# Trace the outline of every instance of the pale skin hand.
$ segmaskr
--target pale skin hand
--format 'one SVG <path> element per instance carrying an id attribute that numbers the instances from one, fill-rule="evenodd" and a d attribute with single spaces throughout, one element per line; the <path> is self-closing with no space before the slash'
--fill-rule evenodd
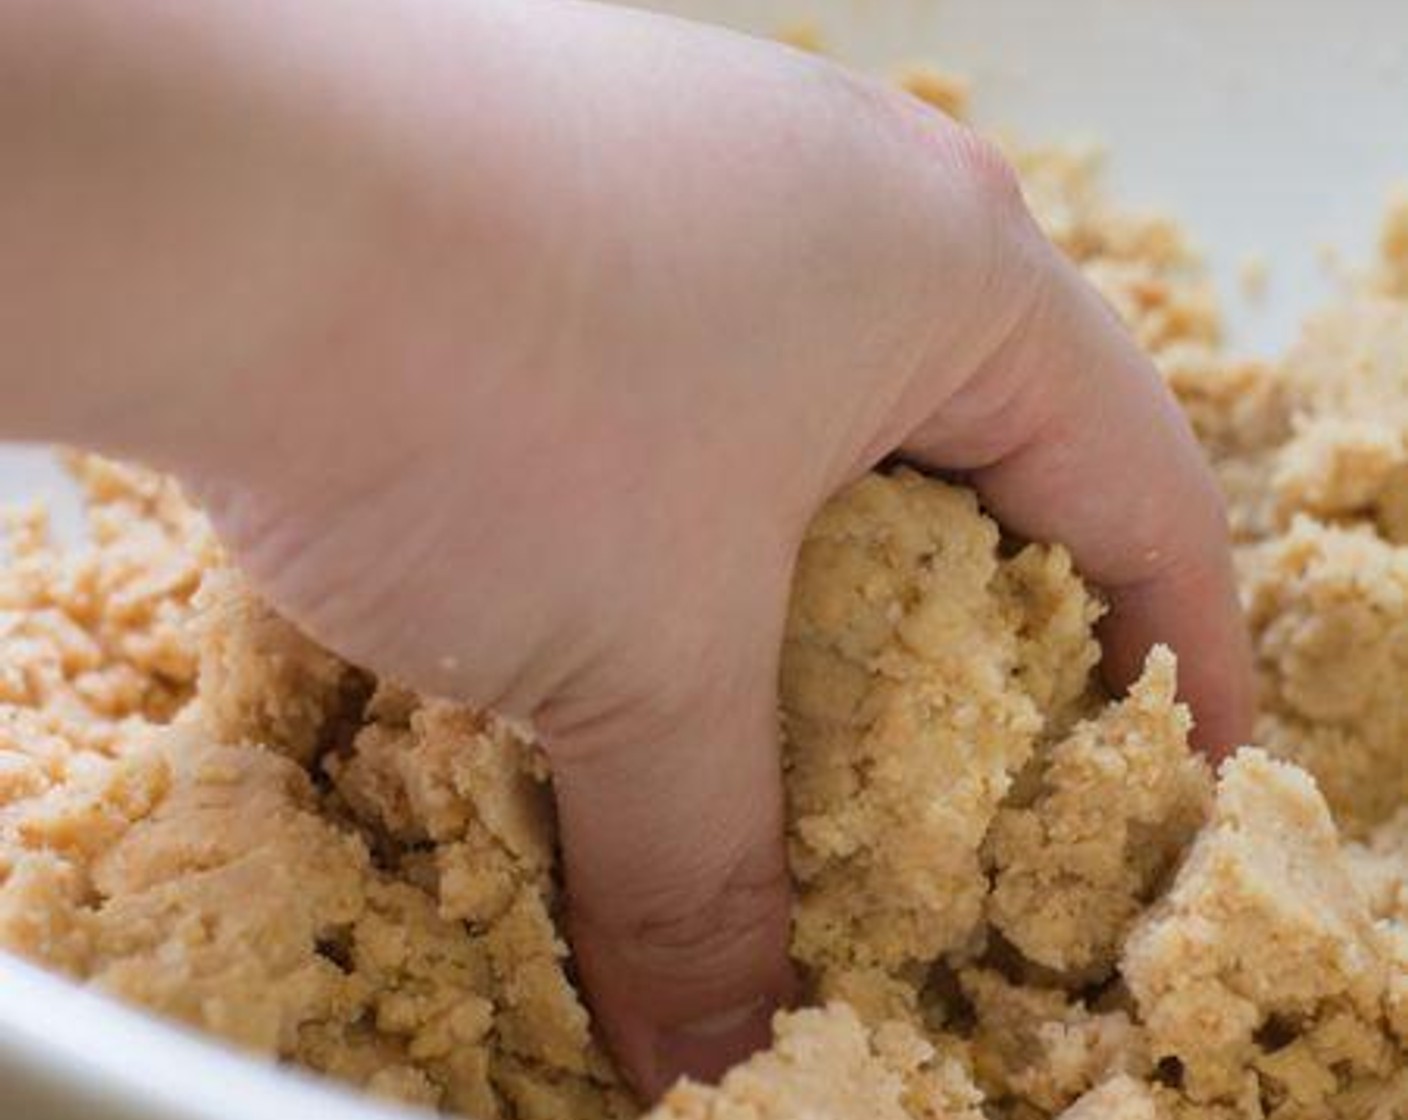
<path id="1" fill-rule="evenodd" d="M 766 1039 L 768 1010 L 792 992 L 774 688 L 791 566 L 806 522 L 829 494 L 891 452 L 966 475 L 1012 531 L 1064 542 L 1113 606 L 1103 634 L 1109 683 L 1122 688 L 1153 640 L 1178 649 L 1202 747 L 1218 751 L 1248 734 L 1251 680 L 1219 500 L 1186 425 L 1150 367 L 1101 303 L 1035 230 L 1006 166 L 984 143 L 932 111 L 790 51 L 651 16 L 545 0 L 315 0 L 295 5 L 247 0 L 11 0 L 0 11 L 0 407 L 6 436 L 80 442 L 172 469 L 205 501 L 236 556 L 275 605 L 344 656 L 423 689 L 535 719 L 555 769 L 576 959 L 608 1040 L 641 1090 L 653 1095 L 681 1070 L 708 1077 Z"/>

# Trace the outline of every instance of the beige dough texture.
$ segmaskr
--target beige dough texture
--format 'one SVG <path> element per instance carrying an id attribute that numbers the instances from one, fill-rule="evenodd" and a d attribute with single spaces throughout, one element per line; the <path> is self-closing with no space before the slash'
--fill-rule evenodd
<path id="1" fill-rule="evenodd" d="M 793 950 L 808 984 L 806 1006 L 777 1016 L 774 1044 L 713 1087 L 681 1083 L 656 1106 L 651 1120 L 1388 1120 L 1408 1116 L 1408 203 L 1386 222 L 1381 261 L 1277 363 L 1238 360 L 1221 352 L 1215 300 L 1176 225 L 1114 208 L 1102 194 L 1094 157 L 1055 149 L 1013 152 L 1041 221 L 1135 331 L 1184 405 L 1226 492 L 1262 687 L 1257 739 L 1214 773 L 1191 752 L 1173 655 L 1156 648 L 1128 696 L 1112 700 L 1100 686 L 1094 626 L 1103 608 L 1059 547 L 1007 540 L 969 492 L 902 470 L 859 480 L 816 517 L 799 560 L 780 680 L 791 854 L 797 893 Z M 167 480 L 101 460 L 78 457 L 72 467 L 87 497 L 88 539 L 56 543 L 40 507 L 10 516 L 0 577 L 0 947 L 245 1049 L 391 1097 L 485 1120 L 602 1120 L 642 1113 L 595 1039 L 563 939 L 550 775 L 534 744 L 490 715 L 419 697 L 339 661 L 262 605 L 226 561 L 202 518 Z M 919 94 L 953 105 L 962 86 L 916 71 L 906 79 Z"/>

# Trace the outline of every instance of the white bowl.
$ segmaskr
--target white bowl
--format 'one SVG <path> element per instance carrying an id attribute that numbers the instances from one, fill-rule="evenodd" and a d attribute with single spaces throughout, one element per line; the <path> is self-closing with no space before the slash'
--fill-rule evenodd
<path id="1" fill-rule="evenodd" d="M 660 7 L 768 33 L 802 19 L 816 23 L 837 55 L 881 70 L 897 62 L 933 61 L 964 73 L 975 83 L 975 118 L 982 124 L 1011 126 L 1026 139 L 1094 138 L 1110 147 L 1112 182 L 1119 196 L 1184 218 L 1208 254 L 1231 309 L 1234 341 L 1249 350 L 1272 353 L 1291 341 L 1298 318 L 1326 294 L 1322 248 L 1340 246 L 1348 260 L 1367 258 L 1383 202 L 1393 182 L 1408 179 L 1408 5 L 1395 0 L 1234 0 L 661 0 Z M 0 957 L 0 1117 L 10 1120 L 255 1120 L 316 1115 L 322 1120 L 372 1120 L 410 1113 L 376 1106 L 301 1076 L 238 1055 Z M 0 448 L 0 499 L 66 488 L 42 452 Z M 1270 267 L 1271 282 L 1264 307 L 1238 300 L 1237 270 L 1254 254 Z"/>

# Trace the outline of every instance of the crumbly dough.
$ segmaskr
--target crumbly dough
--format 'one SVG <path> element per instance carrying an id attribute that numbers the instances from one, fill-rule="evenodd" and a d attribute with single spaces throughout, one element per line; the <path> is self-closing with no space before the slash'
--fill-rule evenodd
<path id="1" fill-rule="evenodd" d="M 899 69 L 894 76 L 895 83 L 911 95 L 953 117 L 961 119 L 967 115 L 971 91 L 969 82 L 961 76 L 923 64 L 913 64 Z"/>
<path id="2" fill-rule="evenodd" d="M 532 748 L 491 718 L 373 684 L 309 641 L 253 598 L 169 483 L 94 460 L 83 460 L 94 542 L 77 553 L 50 547 L 37 514 L 20 517 L 3 577 L 6 685 L 0 726 L 0 944 L 249 1049 L 282 1057 L 396 1097 L 492 1120 L 628 1116 L 637 1111 L 591 1036 L 587 1014 L 564 970 L 567 952 L 553 919 L 551 812 L 541 762 Z"/>
<path id="3" fill-rule="evenodd" d="M 217 566 L 207 571 L 192 601 L 198 652 L 198 700 L 201 722 L 218 741 L 259 745 L 307 766 L 317 758 L 330 720 L 334 718 L 345 696 L 349 709 L 355 704 L 358 675 L 277 616 L 272 610 L 245 591 L 238 573 Z"/>
<path id="4" fill-rule="evenodd" d="M 1054 1115 L 1109 1077 L 1121 1075 L 1147 1077 L 1153 1065 L 1143 1030 L 1123 1007 L 1089 1008 L 1077 995 L 1058 987 L 1020 986 L 995 969 L 977 967 L 964 970 L 958 979 L 975 1018 L 971 1044 L 976 1076 L 988 1102 L 1010 1115 Z"/>
<path id="5" fill-rule="evenodd" d="M 1012 591 L 1014 582 L 1028 578 L 999 557 L 997 526 L 981 514 L 971 493 L 904 473 L 865 478 L 829 505 L 815 521 L 800 552 L 782 670 L 786 776 L 791 808 L 791 862 L 799 887 L 793 946 L 798 959 L 821 973 L 875 968 L 894 975 L 967 943 L 978 928 L 987 885 L 979 848 L 1014 775 L 1029 759 L 1043 724 L 1036 693 L 1059 710 L 1084 688 L 1083 673 L 1052 681 L 1053 664 L 1039 664 L 1033 651 L 1064 639 L 1077 665 L 1094 660 L 1087 627 L 1037 637 L 1036 630 L 1056 627 L 1040 608 L 1040 594 Z M 1066 564 L 1050 570 L 1037 561 L 1026 565 L 1086 604 L 1074 616 L 1087 624 L 1095 609 Z"/>
<path id="6" fill-rule="evenodd" d="M 795 1120 L 800 1117 L 866 1117 L 875 1120 L 906 1120 L 915 1116 L 962 1120 L 982 1120 L 981 1100 L 966 1067 L 961 1045 L 952 1039 L 926 1040 L 904 1023 L 892 1022 L 871 1031 L 845 1003 L 777 1016 L 774 1047 L 729 1073 L 716 1090 L 684 1082 L 665 1097 L 655 1115 L 676 1120 Z"/>
<path id="7" fill-rule="evenodd" d="M 1257 741 L 1214 774 L 1189 753 L 1173 655 L 1156 649 L 1127 698 L 1112 701 L 1097 678 L 1099 604 L 1059 547 L 1006 540 L 968 491 L 902 470 L 862 478 L 817 516 L 799 558 L 781 679 L 790 850 L 797 893 L 794 950 L 808 984 L 806 1007 L 777 1016 L 774 1044 L 712 1087 L 680 1084 L 652 1112 L 652 1120 L 1384 1120 L 1408 1116 L 1408 289 L 1408 204 L 1398 203 L 1384 227 L 1382 260 L 1278 362 L 1238 360 L 1221 352 L 1216 304 L 1196 256 L 1170 220 L 1117 210 L 1102 195 L 1092 154 L 1013 149 L 1036 214 L 1147 347 L 1187 413 L 1226 493 L 1262 685 Z M 595 1040 L 563 938 L 550 774 L 531 741 L 490 715 L 419 697 L 340 662 L 258 601 L 171 482 L 99 459 L 72 463 L 88 499 L 88 540 L 57 544 L 37 508 L 11 516 L 0 574 L 0 946 L 256 1052 L 392 1097 L 486 1120 L 623 1120 L 641 1113 Z M 963 86 L 922 70 L 908 82 L 918 95 L 955 110 Z"/>
<path id="8" fill-rule="evenodd" d="M 1249 747 L 1224 767 L 1211 821 L 1196 840 L 1169 893 L 1153 907 L 1126 943 L 1122 969 L 1157 1057 L 1177 1060 L 1185 1093 L 1194 1101 L 1236 1100 L 1250 1078 L 1258 1078 L 1283 1117 L 1342 1115 L 1332 1098 L 1347 1084 L 1389 1077 L 1402 1062 L 1384 1014 L 1392 960 L 1365 898 L 1357 888 L 1327 807 L 1306 772 Z"/>
<path id="9" fill-rule="evenodd" d="M 1377 280 L 1379 288 L 1387 294 L 1401 298 L 1408 298 L 1408 188 L 1401 187 L 1394 195 L 1382 227 L 1380 241 L 1382 262 Z"/>
<path id="10" fill-rule="evenodd" d="M 1113 969 L 1124 934 L 1204 820 L 1212 782 L 1206 764 L 1186 749 L 1191 720 L 1186 708 L 1175 702 L 1176 672 L 1173 655 L 1161 647 L 1152 652 L 1144 676 L 1133 687 L 1128 698 L 1077 727 L 1045 755 L 1040 766 L 1039 789 L 1028 804 L 1012 804 L 1000 811 L 987 835 L 987 848 L 994 875 L 987 906 L 990 923 L 1031 961 L 1056 971 L 1103 977 Z"/>
<path id="11" fill-rule="evenodd" d="M 1262 703 L 1257 739 L 1281 756 L 1298 761 L 1314 774 L 1346 830 L 1360 836 L 1408 801 L 1408 689 L 1408 549 L 1393 545 L 1364 526 L 1342 527 L 1299 517 L 1286 532 L 1248 551 L 1244 584 L 1257 651 Z"/>
<path id="12" fill-rule="evenodd" d="M 1154 1093 L 1145 1083 L 1125 1075 L 1118 1075 L 1082 1096 L 1072 1107 L 1061 1114 L 1061 1120 L 1158 1120 L 1159 1114 Z"/>

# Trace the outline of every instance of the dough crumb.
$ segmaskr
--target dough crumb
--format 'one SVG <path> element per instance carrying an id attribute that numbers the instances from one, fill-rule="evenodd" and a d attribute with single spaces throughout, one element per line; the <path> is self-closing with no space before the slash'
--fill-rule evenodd
<path id="1" fill-rule="evenodd" d="M 926 1041 L 901 1024 L 891 1024 L 871 1032 L 846 1005 L 836 1004 L 777 1017 L 774 1048 L 730 1072 L 716 1089 L 685 1082 L 667 1094 L 648 1120 L 792 1120 L 798 1116 L 821 1120 L 847 1120 L 862 1116 L 879 1120 L 907 1120 L 915 1115 L 945 1120 L 982 1120 L 979 1099 L 961 1059 Z"/>
<path id="2" fill-rule="evenodd" d="M 1060 1120 L 1160 1120 L 1154 1094 L 1146 1084 L 1124 1075 L 1118 1075 L 1083 1096 L 1067 1110 L 1060 1114 Z"/>
<path id="3" fill-rule="evenodd" d="M 1250 1081 L 1259 1081 L 1264 1099 L 1292 1099 L 1298 1108 L 1326 1116 L 1343 1114 L 1336 1099 L 1346 1078 L 1380 1079 L 1400 1065 L 1383 1016 L 1391 964 L 1382 935 L 1355 883 L 1326 805 L 1308 774 L 1246 748 L 1224 766 L 1211 821 L 1195 842 L 1171 889 L 1130 936 L 1121 965 L 1157 1058 L 1177 1060 L 1185 1093 L 1194 1102 L 1234 1102 Z"/>
<path id="4" fill-rule="evenodd" d="M 996 875 L 987 910 L 993 926 L 1033 962 L 1057 971 L 1104 976 L 1113 970 L 1124 935 L 1203 822 L 1210 798 L 1211 778 L 1204 763 L 1190 753 L 1186 740 L 1192 721 L 1186 709 L 1175 701 L 1176 676 L 1173 655 L 1162 647 L 1155 650 L 1129 697 L 1081 725 L 1051 749 L 1041 765 L 1040 788 L 1031 804 L 1001 809 L 988 836 L 988 854 Z"/>
<path id="5" fill-rule="evenodd" d="M 978 850 L 1014 775 L 1027 762 L 1042 726 L 1041 714 L 1024 684 L 1021 622 L 996 590 L 1004 567 L 996 525 L 979 511 L 972 494 L 905 471 L 890 477 L 872 475 L 855 484 L 824 509 L 808 532 L 797 566 L 781 676 L 793 869 L 799 886 L 794 942 L 796 957 L 817 971 L 877 968 L 893 973 L 961 946 L 978 928 L 987 885 Z"/>
<path id="6" fill-rule="evenodd" d="M 787 24 L 777 29 L 773 34 L 773 38 L 779 42 L 805 52 L 819 55 L 827 53 L 827 47 L 825 37 L 820 27 L 816 22 L 808 20 L 799 20 Z"/>
<path id="7" fill-rule="evenodd" d="M 222 742 L 257 744 L 284 754 L 305 765 L 319 757 L 341 713 L 357 704 L 358 675 L 261 602 L 233 569 L 208 570 L 193 601 L 199 645 L 199 700 L 202 723 Z"/>
<path id="8" fill-rule="evenodd" d="M 1381 285 L 1388 294 L 1400 298 L 1408 298 L 1408 185 L 1399 188 L 1394 194 L 1381 229 L 1380 246 L 1382 265 Z"/>
<path id="9" fill-rule="evenodd" d="M 977 1079 L 988 1100 L 1009 1114 L 1020 1115 L 1025 1108 L 1047 1116 L 1060 1111 L 1112 1076 L 1148 1077 L 1154 1067 L 1143 1031 L 1123 1008 L 1092 1012 L 1080 999 L 1061 989 L 1018 986 L 994 970 L 972 969 L 960 976 L 961 987 L 970 1001 L 977 1023 L 972 1042 Z"/>
<path id="10" fill-rule="evenodd" d="M 925 103 L 956 119 L 962 120 L 967 117 L 970 103 L 971 89 L 969 81 L 958 75 L 921 64 L 914 64 L 900 68 L 895 74 L 894 81 L 899 87 Z"/>
<path id="11" fill-rule="evenodd" d="M 1388 543 L 1365 527 L 1342 528 L 1299 517 L 1286 533 L 1250 550 L 1244 560 L 1244 585 L 1260 676 L 1261 710 L 1255 738 L 1267 748 L 1306 767 L 1314 775 L 1343 827 L 1358 836 L 1390 815 L 1408 798 L 1408 771 L 1403 746 L 1408 730 L 1408 698 L 1403 689 L 1408 666 L 1408 549 Z"/>

